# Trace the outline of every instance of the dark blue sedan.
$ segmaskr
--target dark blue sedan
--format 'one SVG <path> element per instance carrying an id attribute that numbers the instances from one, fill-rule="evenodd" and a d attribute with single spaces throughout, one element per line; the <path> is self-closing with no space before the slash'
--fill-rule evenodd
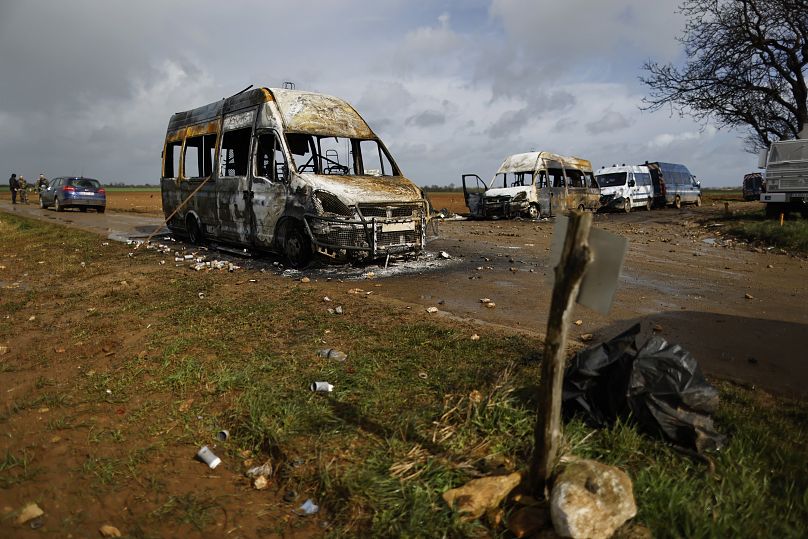
<path id="1" fill-rule="evenodd" d="M 106 206 L 106 192 L 98 180 L 81 177 L 59 177 L 51 180 L 46 188 L 40 192 L 40 207 L 44 209 L 53 206 L 56 211 L 60 212 L 67 208 L 77 207 L 83 212 L 92 207 L 99 213 L 104 213 Z"/>

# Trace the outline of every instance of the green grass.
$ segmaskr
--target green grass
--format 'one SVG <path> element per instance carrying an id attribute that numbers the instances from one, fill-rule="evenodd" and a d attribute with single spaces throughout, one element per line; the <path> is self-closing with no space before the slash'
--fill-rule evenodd
<path id="1" fill-rule="evenodd" d="M 759 242 L 768 246 L 772 246 L 795 252 L 808 253 L 808 219 L 786 220 L 781 227 L 779 220 L 742 220 L 734 223 L 726 230 L 727 234 L 748 242 Z"/>
<path id="2" fill-rule="evenodd" d="M 541 346 L 537 339 L 486 332 L 478 342 L 468 338 L 477 328 L 424 316 L 378 299 L 339 294 L 347 315 L 330 316 L 320 298 L 334 294 L 325 283 L 305 285 L 256 272 L 262 288 L 232 285 L 252 274 L 188 273 L 168 268 L 148 275 L 157 258 L 147 252 L 130 260 L 124 247 L 105 252 L 96 237 L 3 215 L 0 219 L 0 252 L 20 251 L 16 269 L 55 283 L 70 283 L 79 259 L 93 261 L 90 286 L 100 291 L 92 303 L 103 316 L 86 316 L 80 340 L 90 342 L 153 325 L 141 343 L 121 347 L 113 358 L 73 355 L 73 345 L 53 363 L 70 363 L 75 375 L 66 379 L 49 371 L 49 363 L 38 364 L 29 395 L 9 403 L 0 422 L 9 422 L 44 405 L 64 415 L 40 422 L 45 442 L 56 432 L 87 443 L 87 457 L 67 473 L 71 483 L 86 489 L 126 488 L 138 503 L 131 506 L 131 535 L 177 536 L 177 525 L 211 536 L 225 513 L 232 515 L 253 503 L 278 503 L 271 493 L 251 491 L 241 473 L 242 450 L 252 451 L 256 464 L 270 458 L 275 470 L 273 490 L 293 489 L 324 506 L 330 536 L 395 537 L 508 537 L 502 528 L 488 529 L 486 521 L 462 522 L 440 498 L 446 489 L 497 469 L 524 469 L 531 452 Z M 722 403 L 716 426 L 730 438 L 727 447 L 714 457 L 714 471 L 626 423 L 595 431 L 576 419 L 565 426 L 565 452 L 595 458 L 624 468 L 633 478 L 639 511 L 637 519 L 659 537 L 801 537 L 808 519 L 808 403 L 773 398 L 728 384 L 720 384 Z M 172 461 L 189 458 L 221 428 L 228 428 L 232 438 L 216 449 L 226 464 L 216 472 L 219 489 L 239 485 L 239 495 L 213 498 L 204 493 L 171 490 Z M 0 461 L 0 486 L 10 489 L 34 477 L 31 454 L 13 448 Z M 25 318 L 28 309 L 51 300 L 36 287 L 0 296 L 0 312 Z M 51 306 L 54 316 L 87 312 L 81 295 L 67 289 L 59 296 L 65 303 Z M 347 362 L 327 361 L 315 353 L 325 346 L 349 352 Z M 108 281 L 132 280 L 142 271 L 148 283 L 112 292 Z M 336 386 L 332 394 L 314 394 L 307 389 L 313 380 L 327 380 Z M 36 262 L 50 255 L 59 257 L 45 270 Z M 9 327 L 0 327 L 0 341 L 13 334 Z M 272 521 L 282 534 L 286 524 Z M 17 367 L 31 370 L 33 362 Z"/>

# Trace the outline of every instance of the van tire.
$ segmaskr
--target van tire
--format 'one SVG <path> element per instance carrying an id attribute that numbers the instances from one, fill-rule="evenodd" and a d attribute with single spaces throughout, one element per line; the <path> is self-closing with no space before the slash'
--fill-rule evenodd
<path id="1" fill-rule="evenodd" d="M 700 207 L 702 203 L 700 194 L 696 199 L 695 201 L 695 205 L 696 207 Z"/>
<path id="2" fill-rule="evenodd" d="M 306 266 L 309 262 L 312 254 L 310 241 L 303 229 L 301 225 L 292 220 L 288 220 L 284 225 L 283 244 L 283 253 L 290 266 L 294 268 L 301 268 Z"/>
<path id="3" fill-rule="evenodd" d="M 653 200 L 650 198 L 648 198 L 646 202 L 645 209 L 650 212 L 652 209 L 653 204 Z"/>
<path id="4" fill-rule="evenodd" d="M 681 209 L 682 205 L 680 196 L 677 195 L 674 200 L 674 207 L 678 209 Z"/>
<path id="5" fill-rule="evenodd" d="M 200 245 L 203 243 L 204 237 L 202 229 L 200 224 L 197 218 L 193 215 L 189 215 L 186 219 L 186 230 L 190 243 L 194 245 Z"/>
<path id="6" fill-rule="evenodd" d="M 624 201 L 624 208 L 623 208 L 625 213 L 630 213 L 632 208 L 631 198 L 625 198 Z"/>
<path id="7" fill-rule="evenodd" d="M 534 203 L 531 203 L 526 211 L 526 215 L 529 219 L 533 220 L 537 219 L 540 215 L 540 209 L 538 204 Z"/>

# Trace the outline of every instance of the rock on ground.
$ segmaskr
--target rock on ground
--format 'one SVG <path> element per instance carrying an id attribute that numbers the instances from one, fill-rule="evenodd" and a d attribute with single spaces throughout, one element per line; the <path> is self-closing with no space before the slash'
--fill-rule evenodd
<path id="1" fill-rule="evenodd" d="M 469 519 L 479 518 L 489 509 L 497 507 L 501 502 L 521 481 L 521 473 L 515 472 L 508 475 L 490 476 L 472 480 L 460 487 L 443 492 L 443 497 L 447 504 L 455 509 Z"/>
<path id="2" fill-rule="evenodd" d="M 636 515 L 637 509 L 633 494 L 633 486 L 631 480 L 626 473 L 616 468 L 591 460 L 580 459 L 565 464 L 556 479 L 551 492 L 551 500 L 550 512 L 555 531 L 561 536 L 579 539 L 608 539 L 625 522 Z"/>

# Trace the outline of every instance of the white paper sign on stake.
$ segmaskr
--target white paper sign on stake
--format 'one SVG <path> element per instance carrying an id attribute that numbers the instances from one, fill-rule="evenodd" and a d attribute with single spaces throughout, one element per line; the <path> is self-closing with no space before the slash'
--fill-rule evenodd
<path id="1" fill-rule="evenodd" d="M 577 299 L 578 303 L 606 315 L 610 309 L 624 260 L 628 242 L 626 238 L 597 228 L 591 228 L 588 240 L 593 258 L 583 277 Z M 567 216 L 557 216 L 551 243 L 550 265 L 554 281 L 555 277 L 555 268 L 559 263 L 566 235 L 568 220 Z"/>

